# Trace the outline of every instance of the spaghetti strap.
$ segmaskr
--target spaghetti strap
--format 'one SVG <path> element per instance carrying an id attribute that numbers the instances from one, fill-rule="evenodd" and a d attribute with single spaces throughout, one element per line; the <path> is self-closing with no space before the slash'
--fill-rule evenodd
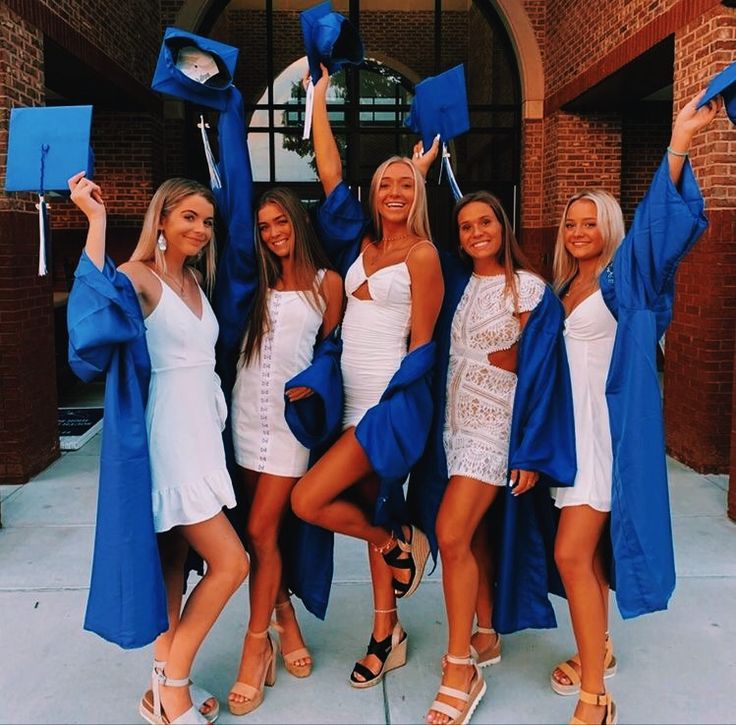
<path id="1" fill-rule="evenodd" d="M 408 262 L 409 257 L 414 249 L 423 244 L 428 244 L 434 247 L 434 243 L 430 239 L 425 239 L 417 242 L 410 247 L 405 257 L 404 262 Z"/>
<path id="2" fill-rule="evenodd" d="M 163 285 L 165 283 L 164 282 L 162 278 L 149 266 L 148 265 L 144 265 Z"/>

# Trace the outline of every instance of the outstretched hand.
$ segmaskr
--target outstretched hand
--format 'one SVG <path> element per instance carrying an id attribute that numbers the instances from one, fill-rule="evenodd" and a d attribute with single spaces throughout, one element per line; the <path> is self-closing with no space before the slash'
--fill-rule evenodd
<path id="1" fill-rule="evenodd" d="M 723 106 L 723 100 L 721 96 L 717 96 L 698 110 L 697 106 L 705 91 L 703 91 L 689 101 L 678 113 L 673 126 L 670 147 L 676 151 L 683 152 L 687 151 L 693 136 L 711 123 Z"/>
<path id="2" fill-rule="evenodd" d="M 432 164 L 438 156 L 440 147 L 440 137 L 438 134 L 433 141 L 432 145 L 429 150 L 425 151 L 421 140 L 414 145 L 413 150 L 412 163 L 425 179 Z"/>
<path id="3" fill-rule="evenodd" d="M 101 188 L 95 183 L 85 177 L 86 172 L 82 171 L 71 177 L 68 181 L 68 185 L 71 192 L 70 198 L 73 202 L 85 215 L 90 221 L 94 218 L 100 218 L 106 215 L 105 205 L 102 197 Z"/>

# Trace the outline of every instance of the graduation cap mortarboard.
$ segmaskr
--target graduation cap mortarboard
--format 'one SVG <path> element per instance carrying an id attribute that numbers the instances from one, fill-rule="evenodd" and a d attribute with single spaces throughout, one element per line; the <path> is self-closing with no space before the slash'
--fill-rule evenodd
<path id="1" fill-rule="evenodd" d="M 77 172 L 85 170 L 89 179 L 93 172 L 93 159 L 90 143 L 92 106 L 57 106 L 45 107 L 13 108 L 10 116 L 5 191 L 32 191 L 41 194 L 50 191 L 68 191 L 68 179 Z"/>
<path id="2" fill-rule="evenodd" d="M 698 108 L 702 107 L 717 96 L 722 94 L 727 114 L 732 123 L 736 124 L 736 62 L 729 65 L 712 79 L 698 104 Z"/>
<path id="3" fill-rule="evenodd" d="M 364 57 L 364 47 L 358 32 L 349 20 L 340 14 L 332 11 L 332 1 L 328 0 L 301 12 L 300 19 L 305 48 L 312 82 L 316 83 L 322 75 L 320 62 L 326 66 L 330 76 L 348 64 L 360 64 Z"/>
<path id="4" fill-rule="evenodd" d="M 467 131 L 470 127 L 464 70 L 463 65 L 460 64 L 436 76 L 427 77 L 415 86 L 415 95 L 410 112 L 405 124 L 421 135 L 425 151 L 430 148 L 436 135 L 440 135 L 442 143 L 446 143 L 453 138 Z"/>
<path id="5" fill-rule="evenodd" d="M 229 96 L 228 92 L 232 84 L 239 51 L 235 47 L 197 35 L 175 27 L 168 27 L 165 32 L 151 86 L 154 90 L 221 111 L 225 109 Z M 208 67 L 202 68 L 205 63 Z"/>

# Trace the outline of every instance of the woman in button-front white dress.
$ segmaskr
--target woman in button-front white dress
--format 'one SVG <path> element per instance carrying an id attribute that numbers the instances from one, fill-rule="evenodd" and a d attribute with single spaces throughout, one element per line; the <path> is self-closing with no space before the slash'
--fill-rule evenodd
<path id="1" fill-rule="evenodd" d="M 252 576 L 250 586 L 250 618 L 237 680 L 229 695 L 229 706 L 234 715 L 243 715 L 262 704 L 264 684 L 272 684 L 275 648 L 266 634 L 274 609 L 281 634 L 281 652 L 287 671 L 300 678 L 311 673 L 312 660 L 304 645 L 287 590 L 282 581 L 282 558 L 279 549 L 279 536 L 293 486 L 308 468 L 309 452 L 292 434 L 285 420 L 284 383 L 310 365 L 315 342 L 330 333 L 340 320 L 343 302 L 342 279 L 330 269 L 300 200 L 287 188 L 275 188 L 261 197 L 257 211 L 257 249 L 259 284 L 244 337 L 232 399 L 232 427 L 235 460 L 250 503 L 246 529 L 252 557 Z M 286 393 L 291 401 L 310 395 L 310 389 L 295 388 Z"/>

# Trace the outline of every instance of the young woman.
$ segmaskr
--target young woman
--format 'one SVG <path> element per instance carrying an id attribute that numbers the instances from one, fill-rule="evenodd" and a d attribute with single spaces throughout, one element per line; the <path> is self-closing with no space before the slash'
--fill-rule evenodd
<path id="1" fill-rule="evenodd" d="M 686 159 L 692 136 L 712 121 L 721 103 L 712 101 L 697 111 L 695 98 L 678 113 L 666 155 L 625 237 L 622 211 L 613 197 L 601 189 L 584 189 L 567 202 L 559 228 L 554 261 L 555 287 L 561 294 L 567 318 L 565 337 L 572 383 L 579 471 L 573 488 L 557 492 L 556 504 L 561 510 L 554 554 L 566 593 L 579 654 L 558 665 L 551 674 L 552 689 L 563 695 L 580 694 L 571 723 L 615 723 L 617 711 L 603 680 L 615 673 L 616 663 L 608 637 L 609 547 L 613 547 L 618 607 L 625 618 L 666 608 L 675 580 L 660 396 L 655 359 L 656 345 L 670 320 L 676 267 L 707 225 L 699 188 Z"/>
<path id="2" fill-rule="evenodd" d="M 267 633 L 275 607 L 277 625 L 281 634 L 281 653 L 287 670 L 296 677 L 306 677 L 311 673 L 312 659 L 305 647 L 283 577 L 282 557 L 279 547 L 282 524 L 290 513 L 289 498 L 295 482 L 306 472 L 310 453 L 293 435 L 284 416 L 284 384 L 311 364 L 315 343 L 330 333 L 340 320 L 343 303 L 342 279 L 330 269 L 305 210 L 295 193 L 285 188 L 275 188 L 262 196 L 257 207 L 256 230 L 256 249 L 259 283 L 246 328 L 231 405 L 234 458 L 250 504 L 246 528 L 252 559 L 252 573 L 250 583 L 250 615 L 237 682 L 230 691 L 229 706 L 232 713 L 240 716 L 255 709 L 263 701 L 263 685 L 273 685 L 275 670 L 275 648 Z M 290 402 L 310 397 L 312 390 L 296 386 L 285 393 Z"/>
<path id="3" fill-rule="evenodd" d="M 375 612 L 372 635 L 366 656 L 356 664 L 349 680 L 355 688 L 377 685 L 387 671 L 406 663 L 406 635 L 397 620 L 396 597 L 410 596 L 419 585 L 428 554 L 427 538 L 420 530 L 407 524 L 401 485 L 424 447 L 431 404 L 428 377 L 435 357 L 431 337 L 444 292 L 438 254 L 430 238 L 424 180 L 409 158 L 393 157 L 381 164 L 373 175 L 370 196 L 373 230 L 366 234 L 367 222 L 360 206 L 342 180 L 342 164 L 327 115 L 326 92 L 330 81 L 325 69 L 315 88 L 312 132 L 319 175 L 327 197 L 318 212 L 319 235 L 344 277 L 348 300 L 342 328 L 342 368 L 345 396 L 343 434 L 295 486 L 291 502 L 298 517 L 324 528 L 358 538 L 368 543 Z"/>
<path id="4" fill-rule="evenodd" d="M 69 303 L 70 362 L 79 375 L 88 380 L 97 372 L 107 371 L 105 407 L 112 425 L 106 426 L 101 465 L 100 517 L 111 517 L 113 508 L 123 560 L 117 582 L 110 581 L 117 572 L 93 573 L 93 588 L 103 586 L 101 575 L 125 603 L 115 606 L 148 608 L 152 612 L 127 620 L 129 646 L 142 646 L 150 633 L 164 632 L 155 639 L 152 690 L 140 701 L 140 714 L 151 723 L 206 723 L 200 707 L 211 720 L 217 716 L 218 701 L 204 693 L 193 706 L 189 675 L 196 652 L 229 598 L 245 579 L 248 571 L 248 557 L 222 510 L 236 503 L 226 465 L 221 435 L 225 413 L 223 397 L 214 368 L 214 346 L 219 328 L 192 264 L 203 257 L 207 285 L 214 279 L 214 203 L 210 191 L 195 182 L 184 179 L 168 179 L 155 193 L 149 205 L 137 247 L 129 260 L 116 271 L 105 255 L 106 212 L 100 187 L 79 173 L 69 180 L 72 200 L 89 219 L 89 231 Z M 137 601 L 130 570 L 150 571 L 150 552 L 131 540 L 136 532 L 150 538 L 156 531 L 168 613 L 158 618 L 161 601 L 153 587 L 154 600 Z M 207 562 L 206 573 L 191 592 L 183 609 L 184 563 L 190 546 Z M 94 567 L 109 566 L 114 543 L 99 518 Z M 87 626 L 109 636 L 97 613 L 88 611 Z M 126 528 L 120 517 L 140 517 L 141 523 Z M 148 488 L 148 508 L 134 495 Z"/>
<path id="5" fill-rule="evenodd" d="M 443 256 L 446 296 L 435 337 L 439 348 L 435 387 L 435 417 L 429 447 L 411 479 L 422 500 L 418 503 L 430 532 L 436 515 L 436 533 L 443 566 L 443 582 L 449 634 L 440 690 L 428 713 L 427 722 L 440 725 L 468 722 L 487 688 L 478 665 L 499 657 L 500 642 L 491 625 L 493 583 L 491 573 L 489 509 L 506 489 L 510 469 L 511 495 L 517 497 L 534 488 L 541 472 L 552 478 L 556 485 L 569 485 L 574 476 L 574 452 L 568 379 L 562 337 L 562 309 L 553 292 L 530 270 L 499 200 L 485 191 L 462 196 L 454 208 L 459 253 L 465 268 Z M 478 636 L 474 638 L 481 651 L 470 646 L 476 602 L 485 604 L 479 610 L 485 620 L 482 634 L 490 637 L 484 649 Z"/>

